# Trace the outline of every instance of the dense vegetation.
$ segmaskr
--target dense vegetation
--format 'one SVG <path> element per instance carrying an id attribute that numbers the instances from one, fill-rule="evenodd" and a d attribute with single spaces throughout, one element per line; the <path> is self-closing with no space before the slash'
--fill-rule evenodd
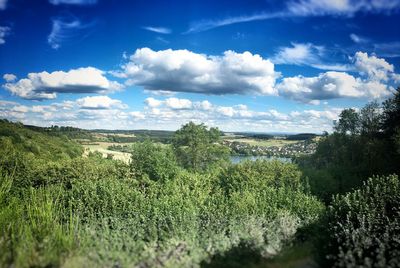
<path id="1" fill-rule="evenodd" d="M 0 203 L 1 209 L 0 222 L 1 226 L 0 259 L 2 266 L 28 267 L 33 266 L 126 266 L 137 265 L 141 267 L 170 266 L 212 265 L 215 256 L 239 247 L 266 257 L 276 255 L 283 246 L 294 238 L 296 230 L 316 220 L 324 206 L 315 198 L 308 195 L 302 187 L 301 173 L 295 165 L 261 161 L 233 166 L 228 163 L 216 166 L 203 162 L 208 160 L 198 156 L 206 153 L 222 163 L 225 159 L 216 148 L 221 149 L 214 143 L 218 129 L 206 129 L 203 125 L 188 124 L 175 134 L 174 146 L 154 144 L 150 141 L 135 144 L 130 165 L 117 161 L 104 159 L 94 154 L 86 158 L 76 155 L 63 158 L 53 157 L 53 147 L 49 147 L 49 154 L 30 157 L 25 147 L 11 146 L 1 146 L 1 188 Z M 19 125 L 6 123 L 19 136 L 26 132 L 32 133 L 31 143 L 41 145 L 62 141 L 60 138 L 41 132 L 34 133 Z M 182 162 L 174 155 L 177 150 L 183 150 L 192 161 Z M 77 144 L 65 139 L 69 146 L 59 148 L 61 156 Z M 200 146 L 193 150 L 186 150 L 190 146 Z M 191 141 L 191 134 L 198 138 Z"/>
<path id="2" fill-rule="evenodd" d="M 131 163 L 102 158 L 98 153 L 83 157 L 83 148 L 68 136 L 1 120 L 0 133 L 0 267 L 111 267 L 199 267 L 237 267 L 263 264 L 291 245 L 315 245 L 321 266 L 352 267 L 398 267 L 400 240 L 399 236 L 400 190 L 398 175 L 399 171 L 400 141 L 400 92 L 381 105 L 370 104 L 360 111 L 344 110 L 335 126 L 335 133 L 321 138 L 316 154 L 298 160 L 298 164 L 273 161 L 260 161 L 232 164 L 227 160 L 228 150 L 218 142 L 222 133 L 216 128 L 188 123 L 170 137 L 171 144 L 159 144 L 147 139 L 133 144 Z"/>

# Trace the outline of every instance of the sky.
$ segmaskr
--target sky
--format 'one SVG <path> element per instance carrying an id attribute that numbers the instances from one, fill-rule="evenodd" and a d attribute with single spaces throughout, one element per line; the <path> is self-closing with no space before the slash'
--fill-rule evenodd
<path id="1" fill-rule="evenodd" d="M 360 109 L 370 101 L 381 102 L 390 97 L 400 84 L 400 0 L 275 0 L 221 1 L 84 0 L 0 0 L 0 118 L 41 126 L 60 125 L 92 129 L 156 129 L 175 130 L 189 121 L 218 127 L 223 131 L 279 132 L 291 133 L 332 131 L 333 122 L 344 108 Z"/>

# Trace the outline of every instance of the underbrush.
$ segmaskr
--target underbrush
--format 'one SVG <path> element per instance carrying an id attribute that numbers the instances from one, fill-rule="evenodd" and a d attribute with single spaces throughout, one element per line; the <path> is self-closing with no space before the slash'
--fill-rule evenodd
<path id="1" fill-rule="evenodd" d="M 277 254 L 285 244 L 293 239 L 297 230 L 303 226 L 315 221 L 321 213 L 323 206 L 317 199 L 304 192 L 300 180 L 301 174 L 294 165 L 275 162 L 259 161 L 255 163 L 246 163 L 203 173 L 196 173 L 177 168 L 173 177 L 155 181 L 150 179 L 149 174 L 136 172 L 122 162 L 98 158 L 79 158 L 45 163 L 35 159 L 1 162 L 17 164 L 12 167 L 8 166 L 8 170 L 19 170 L 18 163 L 24 162 L 24 173 L 12 172 L 1 177 L 2 193 L 0 223 L 2 232 L 0 246 L 1 266 L 27 267 L 32 266 L 55 266 L 76 267 L 98 266 L 179 267 L 212 265 L 216 256 L 224 256 L 243 245 L 262 258 L 268 258 Z M 25 179 L 19 174 L 28 174 L 30 179 Z"/>

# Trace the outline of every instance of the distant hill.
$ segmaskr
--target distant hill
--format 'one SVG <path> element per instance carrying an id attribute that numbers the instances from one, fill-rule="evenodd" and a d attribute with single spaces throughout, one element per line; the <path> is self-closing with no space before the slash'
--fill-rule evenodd
<path id="1" fill-rule="evenodd" d="M 301 134 L 290 135 L 285 138 L 288 140 L 308 140 L 314 138 L 319 135 L 312 133 L 299 133 Z"/>
<path id="2" fill-rule="evenodd" d="M 82 155 L 84 148 L 74 141 L 69 137 L 60 133 L 55 134 L 48 128 L 44 128 L 33 126 L 28 126 L 18 123 L 9 122 L 8 120 L 0 119 L 0 153 L 3 153 L 3 150 L 11 149 L 28 154 L 32 154 L 44 159 L 54 160 L 64 158 L 74 158 Z"/>

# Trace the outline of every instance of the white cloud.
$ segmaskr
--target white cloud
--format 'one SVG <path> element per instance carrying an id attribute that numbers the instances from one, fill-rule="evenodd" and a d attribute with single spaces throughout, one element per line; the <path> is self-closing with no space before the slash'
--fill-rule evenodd
<path id="1" fill-rule="evenodd" d="M 264 20 L 278 18 L 286 15 L 282 12 L 276 13 L 261 13 L 250 15 L 246 15 L 234 17 L 230 17 L 222 19 L 210 20 L 203 20 L 191 23 L 189 29 L 185 32 L 186 34 L 191 33 L 195 33 L 209 30 L 211 29 L 229 25 L 234 24 L 255 21 Z"/>
<path id="2" fill-rule="evenodd" d="M 361 52 L 357 52 L 354 57 L 354 64 L 358 71 L 362 74 L 367 75 L 369 79 L 379 81 L 389 81 L 389 74 L 394 73 L 394 65 L 390 64 L 384 59 L 378 58 L 374 55 L 370 56 L 366 53 Z"/>
<path id="3" fill-rule="evenodd" d="M 97 2 L 97 0 L 49 0 L 50 3 L 54 5 L 66 4 L 67 5 L 89 5 L 96 4 Z"/>
<path id="4" fill-rule="evenodd" d="M 71 101 L 64 101 L 60 103 L 54 103 L 47 105 L 36 105 L 30 106 L 8 101 L 0 101 L 0 117 L 21 121 L 25 123 L 47 126 L 52 125 L 66 125 L 84 128 L 131 129 L 167 129 L 176 130 L 183 124 L 192 121 L 199 123 L 203 122 L 210 126 L 217 126 L 221 129 L 228 131 L 257 131 L 270 132 L 274 131 L 291 132 L 321 132 L 325 130 L 331 131 L 332 121 L 336 119 L 342 109 L 326 107 L 322 110 L 309 109 L 302 111 L 295 111 L 284 113 L 274 109 L 257 111 L 249 109 L 246 105 L 240 104 L 229 106 L 219 106 L 211 103 L 207 100 L 197 101 L 187 100 L 192 103 L 192 107 L 184 110 L 168 106 L 168 99 L 157 100 L 160 104 L 156 109 L 146 105 L 142 110 L 129 111 L 128 107 L 121 106 L 121 100 L 103 98 L 105 102 L 92 96 Z"/>
<path id="5" fill-rule="evenodd" d="M 354 66 L 350 67 L 360 73 L 361 77 L 355 77 L 345 72 L 336 72 L 332 71 L 319 74 L 318 76 L 312 77 L 297 76 L 284 78 L 276 87 L 280 95 L 295 100 L 312 104 L 319 104 L 319 100 L 338 98 L 356 98 L 377 99 L 386 97 L 393 91 L 393 87 L 388 83 L 382 83 L 385 82 L 396 81 L 398 74 L 394 73 L 394 66 L 383 59 L 368 55 L 367 53 L 357 52 L 353 58 Z"/>
<path id="6" fill-rule="evenodd" d="M 4 73 L 3 78 L 6 82 L 12 82 L 16 80 L 18 78 L 13 74 L 5 74 Z"/>
<path id="7" fill-rule="evenodd" d="M 127 84 L 142 86 L 147 90 L 160 91 L 186 92 L 210 94 L 253 94 L 276 95 L 274 87 L 276 78 L 279 74 L 274 71 L 274 65 L 269 59 L 264 59 L 260 56 L 249 52 L 239 53 L 232 51 L 228 51 L 224 52 L 223 56 L 208 56 L 203 54 L 199 54 L 186 50 L 169 50 L 154 51 L 148 48 L 137 49 L 134 54 L 130 56 L 130 61 L 122 66 L 123 70 L 116 76 L 128 78 Z"/>
<path id="8" fill-rule="evenodd" d="M 88 33 L 87 32 L 88 29 L 94 26 L 94 23 L 83 23 L 79 20 L 75 18 L 57 18 L 52 20 L 52 30 L 48 36 L 47 40 L 50 46 L 54 49 L 59 49 L 64 43 L 74 41 L 72 42 L 76 42 L 86 37 Z"/>
<path id="9" fill-rule="evenodd" d="M 232 107 L 219 107 L 215 110 L 219 113 L 225 116 L 230 117 L 234 116 L 235 112 L 234 108 Z"/>
<path id="10" fill-rule="evenodd" d="M 163 27 L 156 27 L 150 26 L 146 26 L 141 28 L 143 28 L 143 29 L 154 32 L 162 34 L 168 34 L 172 33 L 171 29 Z"/>
<path id="11" fill-rule="evenodd" d="M 289 98 L 299 101 L 313 104 L 312 100 L 323 100 L 328 99 L 349 97 L 352 98 L 363 98 L 372 99 L 381 98 L 389 95 L 391 91 L 391 87 L 374 81 L 366 81 L 343 72 L 339 72 L 329 71 L 331 72 L 322 73 L 315 77 L 308 77 L 298 76 L 285 78 L 277 86 L 280 95 Z"/>
<path id="12" fill-rule="evenodd" d="M 0 10 L 5 10 L 7 6 L 7 0 L 0 0 Z"/>
<path id="13" fill-rule="evenodd" d="M 57 71 L 50 73 L 46 72 L 36 73 L 29 73 L 27 78 L 21 79 L 15 82 L 9 82 L 2 86 L 13 94 L 26 99 L 52 99 L 56 98 L 56 93 L 100 93 L 102 94 L 111 92 L 122 89 L 122 85 L 117 82 L 108 80 L 104 75 L 106 73 L 93 67 L 87 67 L 85 68 L 73 69 L 67 72 L 61 71 Z"/>
<path id="14" fill-rule="evenodd" d="M 81 108 L 86 109 L 112 109 L 110 108 L 126 109 L 127 105 L 122 103 L 122 101 L 114 99 L 109 98 L 111 97 L 105 96 L 95 96 L 89 97 L 79 98 L 76 102 Z"/>
<path id="15" fill-rule="evenodd" d="M 275 64 L 282 64 L 305 65 L 310 66 L 319 69 L 328 70 L 345 71 L 350 69 L 350 65 L 334 63 L 328 64 L 323 62 L 330 62 L 325 55 L 325 48 L 322 46 L 318 46 L 311 43 L 292 43 L 292 47 L 280 47 L 278 51 L 272 59 Z"/>
<path id="16" fill-rule="evenodd" d="M 360 36 L 353 33 L 350 34 L 350 39 L 354 42 L 358 44 L 364 43 L 368 43 L 369 41 L 368 39 Z"/>
<path id="17" fill-rule="evenodd" d="M 165 100 L 165 102 L 166 106 L 172 109 L 188 109 L 192 108 L 192 103 L 191 101 L 187 99 L 169 98 Z"/>
<path id="18" fill-rule="evenodd" d="M 369 13 L 389 13 L 398 10 L 400 7 L 400 0 L 294 0 L 286 2 L 286 6 L 281 10 L 273 13 L 265 12 L 249 15 L 243 15 L 211 20 L 202 20 L 191 23 L 188 30 L 184 33 L 196 33 L 220 27 L 234 24 L 254 21 L 265 20 L 280 18 L 303 17 L 324 16 L 334 16 L 351 17 L 360 12 Z"/>
<path id="19" fill-rule="evenodd" d="M 141 120 L 145 119 L 145 117 L 144 113 L 143 113 L 139 111 L 132 111 L 134 112 L 130 112 L 129 115 L 133 117 L 133 118 L 137 120 Z"/>
<path id="20" fill-rule="evenodd" d="M 145 100 L 145 104 L 152 108 L 158 107 L 158 106 L 162 105 L 163 102 L 158 100 L 151 97 L 150 97 L 146 99 Z"/>
<path id="21" fill-rule="evenodd" d="M 10 33 L 11 29 L 10 27 L 4 26 L 0 26 L 0 45 L 3 44 L 5 44 L 5 37 Z"/>
<path id="22" fill-rule="evenodd" d="M 287 8 L 291 15 L 306 16 L 323 16 L 327 15 L 348 16 L 352 16 L 358 12 L 363 12 L 376 13 L 389 12 L 396 9 L 400 8 L 400 1 L 396 0 L 295 0 L 287 3 Z"/>

